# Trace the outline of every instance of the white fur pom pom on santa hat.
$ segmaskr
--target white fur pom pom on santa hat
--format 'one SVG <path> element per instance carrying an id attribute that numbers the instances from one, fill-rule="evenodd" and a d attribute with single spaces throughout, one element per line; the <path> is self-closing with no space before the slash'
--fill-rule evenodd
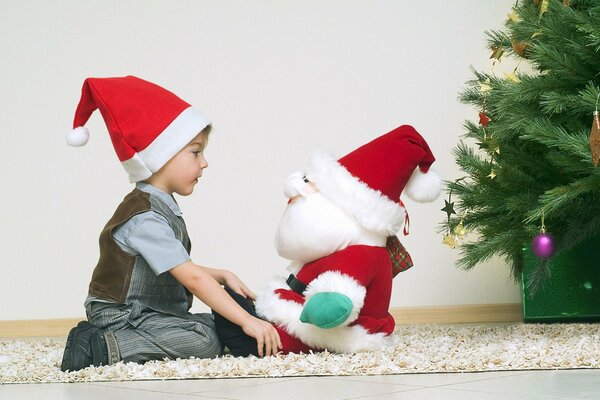
<path id="1" fill-rule="evenodd" d="M 80 100 L 76 110 L 72 130 L 67 135 L 67 144 L 77 147 L 85 146 L 89 139 L 89 130 L 83 126 L 95 110 L 99 109 L 103 117 L 119 160 L 129 175 L 130 182 L 138 182 L 148 178 L 157 171 L 205 128 L 210 124 L 209 120 L 198 110 L 171 92 L 155 84 L 133 76 L 103 78 L 87 78 L 83 84 Z"/>
<path id="2" fill-rule="evenodd" d="M 405 210 L 400 201 L 400 195 L 404 192 L 415 201 L 430 202 L 438 197 L 442 189 L 442 181 L 440 176 L 430 168 L 435 159 L 426 141 L 412 126 L 403 125 L 362 146 L 336 161 L 330 154 L 320 151 L 312 154 L 307 161 L 305 171 L 307 179 L 317 185 L 321 193 L 343 210 L 354 217 L 362 226 L 371 231 L 387 235 L 395 235 L 401 228 L 405 218 Z"/>

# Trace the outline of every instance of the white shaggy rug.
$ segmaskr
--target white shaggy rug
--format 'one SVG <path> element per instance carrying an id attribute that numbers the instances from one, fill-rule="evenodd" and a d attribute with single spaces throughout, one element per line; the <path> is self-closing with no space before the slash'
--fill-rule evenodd
<path id="1" fill-rule="evenodd" d="M 514 324 L 510 325 L 479 326 L 417 325 L 400 326 L 395 333 L 398 337 L 398 345 L 387 350 L 350 354 L 334 354 L 326 352 L 303 355 L 292 354 L 261 358 L 252 357 L 238 358 L 227 356 L 215 359 L 195 359 L 149 362 L 143 365 L 119 363 L 111 366 L 91 367 L 75 372 L 65 373 L 59 369 L 65 339 L 34 339 L 0 340 L 0 384 L 15 383 L 150 380 L 240 377 L 267 377 L 325 375 L 374 375 L 387 374 L 555 369 L 600 368 L 600 324 Z"/>

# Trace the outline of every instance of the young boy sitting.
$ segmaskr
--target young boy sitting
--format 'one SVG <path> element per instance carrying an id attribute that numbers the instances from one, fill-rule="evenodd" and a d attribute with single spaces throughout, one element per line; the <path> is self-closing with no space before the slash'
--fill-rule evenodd
<path id="1" fill-rule="evenodd" d="M 189 196 L 208 165 L 203 153 L 211 128 L 209 121 L 196 109 L 166 89 L 133 76 L 114 78 L 87 78 L 83 85 L 81 98 L 75 114 L 74 129 L 66 139 L 71 146 L 84 146 L 90 135 L 84 127 L 94 110 L 99 109 L 105 121 L 115 150 L 135 189 L 126 196 L 100 234 L 100 257 L 92 276 L 85 305 L 88 321 L 82 321 L 69 332 L 61 366 L 62 371 L 74 371 L 90 366 L 108 365 L 120 361 L 141 363 L 151 360 L 197 357 L 206 358 L 221 355 L 223 348 L 216 335 L 213 315 L 206 313 L 189 313 L 194 295 L 226 319 L 242 327 L 245 333 L 256 339 L 259 356 L 275 354 L 281 346 L 278 334 L 271 324 L 251 315 L 234 301 L 222 286 L 252 301 L 256 296 L 230 271 L 205 267 L 192 263 L 190 256 L 191 245 L 180 210 L 172 194 Z"/>

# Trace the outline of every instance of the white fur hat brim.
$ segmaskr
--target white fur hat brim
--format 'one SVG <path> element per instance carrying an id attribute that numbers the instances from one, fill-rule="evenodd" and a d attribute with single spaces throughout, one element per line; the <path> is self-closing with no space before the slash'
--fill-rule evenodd
<path id="1" fill-rule="evenodd" d="M 344 211 L 355 218 L 364 228 L 370 231 L 388 236 L 396 234 L 402 227 L 405 215 L 405 209 L 396 202 L 391 200 L 379 191 L 373 189 L 352 175 L 330 154 L 322 150 L 317 150 L 308 157 L 305 168 L 307 179 L 317 185 L 320 192 Z"/>

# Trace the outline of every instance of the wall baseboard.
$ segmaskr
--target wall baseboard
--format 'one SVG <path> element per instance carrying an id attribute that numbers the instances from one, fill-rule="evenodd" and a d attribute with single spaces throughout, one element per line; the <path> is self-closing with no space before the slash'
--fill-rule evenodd
<path id="1" fill-rule="evenodd" d="M 449 323 L 478 323 L 501 322 L 519 322 L 523 320 L 522 304 L 485 304 L 483 305 L 462 305 L 427 307 L 401 307 L 391 308 L 390 312 L 397 324 Z M 71 328 L 75 326 L 78 322 L 85 319 L 85 317 L 75 318 L 40 320 L 28 320 L 0 321 L 0 337 L 4 338 L 11 337 L 62 336 L 66 336 Z"/>
<path id="2" fill-rule="evenodd" d="M 71 328 L 77 325 L 78 321 L 86 320 L 85 316 L 80 318 L 51 319 L 41 320 L 10 320 L 0 321 L 0 338 L 13 337 L 57 336 L 66 336 Z"/>
<path id="3" fill-rule="evenodd" d="M 424 307 L 391 308 L 390 313 L 394 318 L 397 324 L 452 323 L 483 323 L 506 322 L 523 322 L 523 312 L 521 303 L 513 304 L 497 304 L 463 305 L 440 306 Z"/>

